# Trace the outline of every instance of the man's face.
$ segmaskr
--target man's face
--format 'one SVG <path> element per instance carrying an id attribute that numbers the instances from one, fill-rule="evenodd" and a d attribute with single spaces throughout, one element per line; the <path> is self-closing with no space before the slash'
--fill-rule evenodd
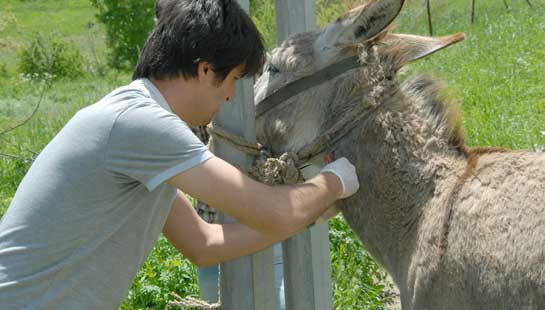
<path id="1" fill-rule="evenodd" d="M 205 125 L 211 122 L 211 120 L 225 102 L 233 100 L 236 88 L 236 82 L 242 74 L 244 67 L 241 65 L 232 70 L 222 82 L 217 82 L 215 73 L 213 71 L 207 68 L 204 79 L 201 80 L 201 89 L 200 93 L 202 97 L 200 98 L 198 103 L 199 107 L 199 114 L 198 125 Z"/>

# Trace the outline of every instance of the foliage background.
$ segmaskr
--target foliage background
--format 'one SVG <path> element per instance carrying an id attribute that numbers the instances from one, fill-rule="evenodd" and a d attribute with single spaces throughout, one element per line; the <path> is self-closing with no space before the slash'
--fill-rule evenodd
<path id="1" fill-rule="evenodd" d="M 53 78 L 60 78 L 64 77 L 73 78 L 83 74 L 83 69 L 84 61 L 78 49 L 73 45 L 63 41 L 52 33 L 48 34 L 40 34 L 33 38 L 27 46 L 19 52 L 19 59 L 18 70 L 24 74 L 38 79 Z"/>
<path id="2" fill-rule="evenodd" d="M 155 14 L 154 5 L 156 0 L 90 0 L 92 4 L 98 11 L 96 15 L 97 20 L 105 25 L 106 33 L 106 42 L 109 48 L 109 64 L 117 69 L 132 69 L 136 64 L 140 50 L 148 34 L 153 26 L 153 18 Z"/>
<path id="3" fill-rule="evenodd" d="M 44 0 L 0 0 L 0 216 L 5 212 L 21 180 L 35 157 L 77 110 L 95 102 L 113 89 L 130 81 L 130 70 L 140 47 L 151 27 L 154 1 Z M 476 1 L 476 23 L 470 24 L 470 0 L 435 0 L 431 1 L 435 32 L 440 35 L 463 31 L 469 35 L 466 41 L 408 66 L 404 75 L 426 72 L 443 80 L 462 104 L 467 142 L 473 146 L 501 146 L 517 149 L 542 150 L 545 141 L 545 3 L 533 0 L 534 8 L 529 8 L 524 0 L 508 1 L 510 9 L 506 10 L 502 0 Z M 381 282 L 385 274 L 372 260 L 341 217 L 330 221 L 331 260 L 333 271 L 335 309 L 383 309 L 386 289 Z M 123 305 L 122 309 L 163 309 L 174 291 L 180 295 L 198 295 L 194 267 L 161 237 L 136 279 Z M 79 51 L 82 63 L 81 71 L 73 76 L 61 74 L 55 80 L 34 78 L 19 67 L 22 53 L 32 41 L 49 36 Z M 427 35 L 424 1 L 408 0 L 397 21 L 397 32 Z M 251 9 L 254 20 L 263 34 L 268 48 L 274 47 L 274 0 L 251 0 Z M 343 0 L 317 0 L 317 24 L 321 26 L 342 14 L 355 1 Z M 39 102 L 37 113 L 25 125 L 4 133 L 31 116 Z M 123 29 L 132 30 L 131 26 L 138 27 L 140 36 L 125 33 Z M 45 46 L 40 51 L 53 55 L 63 54 Z M 127 49 L 115 55 L 115 46 Z M 124 14 L 131 8 L 137 8 L 130 14 Z M 115 8 L 110 16 L 107 8 Z"/>

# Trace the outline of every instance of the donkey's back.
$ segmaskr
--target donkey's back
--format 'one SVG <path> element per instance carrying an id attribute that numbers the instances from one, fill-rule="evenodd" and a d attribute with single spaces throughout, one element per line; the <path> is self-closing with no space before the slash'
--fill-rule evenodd
<path id="1" fill-rule="evenodd" d="M 410 309 L 545 309 L 545 153 L 509 152 L 483 154 L 474 168 L 468 170 L 463 182 L 453 186 L 453 191 L 442 206 L 429 210 L 425 220 L 434 227 L 442 227 L 442 230 L 427 233 L 411 266 L 408 286 L 413 288 L 412 294 L 408 294 L 403 302 Z M 431 249 L 432 245 L 440 245 L 439 251 Z"/>

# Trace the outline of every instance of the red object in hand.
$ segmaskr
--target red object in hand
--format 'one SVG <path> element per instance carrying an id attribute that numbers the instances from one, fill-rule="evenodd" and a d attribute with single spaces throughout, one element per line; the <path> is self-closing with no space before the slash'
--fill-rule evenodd
<path id="1" fill-rule="evenodd" d="M 327 164 L 328 164 L 334 161 L 332 154 L 327 153 L 327 154 L 324 155 L 324 163 Z"/>

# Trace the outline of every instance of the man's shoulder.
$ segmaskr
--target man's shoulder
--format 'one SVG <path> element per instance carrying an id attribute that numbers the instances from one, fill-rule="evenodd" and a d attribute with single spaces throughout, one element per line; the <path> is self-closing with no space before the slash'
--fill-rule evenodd
<path id="1" fill-rule="evenodd" d="M 120 103 L 124 102 L 135 101 L 135 100 L 144 102 L 153 103 L 154 101 L 142 88 L 138 87 L 133 83 L 126 85 L 122 86 L 115 89 L 101 99 L 98 103 L 108 104 L 113 103 Z"/>
<path id="2" fill-rule="evenodd" d="M 146 79 L 140 79 L 134 81 L 127 85 L 119 87 L 114 90 L 100 100 L 95 105 L 104 111 L 109 111 L 113 110 L 119 112 L 125 112 L 128 110 L 140 111 L 146 113 L 145 109 L 149 109 L 148 113 L 157 110 L 162 113 L 173 114 L 168 104 L 152 83 Z"/>
<path id="3" fill-rule="evenodd" d="M 165 110 L 154 98 L 150 97 L 148 93 L 132 84 L 129 84 L 115 89 L 98 101 L 90 105 L 83 108 L 77 113 L 76 118 L 92 118 L 96 119 L 98 117 L 104 121 L 110 121 L 117 122 L 121 115 L 125 115 L 125 117 L 129 117 L 147 116 L 148 119 L 153 117 L 153 115 L 161 114 L 165 113 L 170 114 L 170 112 Z"/>

